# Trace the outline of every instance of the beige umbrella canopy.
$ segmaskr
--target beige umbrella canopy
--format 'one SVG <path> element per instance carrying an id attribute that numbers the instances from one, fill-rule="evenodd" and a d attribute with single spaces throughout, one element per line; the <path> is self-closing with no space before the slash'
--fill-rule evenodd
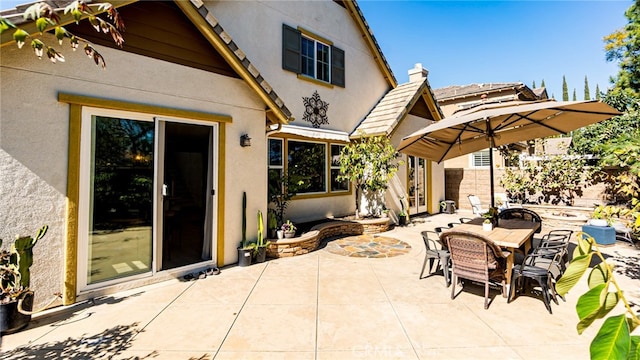
<path id="1" fill-rule="evenodd" d="M 608 105 L 599 101 L 583 101 L 561 102 L 550 100 L 546 101 L 522 101 L 482 105 L 455 114 L 426 127 L 402 139 L 397 151 L 439 162 L 492 147 L 561 134 L 565 134 L 576 129 L 608 119 L 621 113 Z M 493 207 L 493 161 L 491 155 L 491 202 Z"/>

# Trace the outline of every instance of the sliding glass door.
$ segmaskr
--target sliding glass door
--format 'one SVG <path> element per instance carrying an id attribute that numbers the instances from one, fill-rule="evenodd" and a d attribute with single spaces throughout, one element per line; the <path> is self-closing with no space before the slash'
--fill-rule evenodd
<path id="1" fill-rule="evenodd" d="M 153 243 L 153 189 L 154 167 L 154 122 L 102 116 L 93 116 L 91 123 L 91 169 L 89 183 L 90 190 L 88 242 L 88 256 L 87 283 L 92 284 L 151 271 Z"/>
<path id="2" fill-rule="evenodd" d="M 149 116 L 102 110 L 96 110 L 84 116 L 81 154 L 78 253 L 79 290 L 103 286 L 140 277 L 151 276 L 159 271 L 188 266 L 214 260 L 215 208 L 215 166 L 214 145 L 217 132 L 216 124 L 192 121 L 161 119 Z"/>

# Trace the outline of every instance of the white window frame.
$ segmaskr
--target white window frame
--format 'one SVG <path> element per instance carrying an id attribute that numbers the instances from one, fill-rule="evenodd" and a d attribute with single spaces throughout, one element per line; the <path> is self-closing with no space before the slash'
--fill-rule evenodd
<path id="1" fill-rule="evenodd" d="M 304 73 L 304 66 L 302 69 L 302 75 L 308 76 L 320 81 L 331 83 L 331 46 L 312 37 L 302 34 L 301 37 L 301 41 L 309 41 L 313 43 L 313 53 L 311 58 L 308 54 L 304 54 L 303 51 L 305 47 L 301 44 L 301 54 L 300 52 L 301 59 L 309 58 L 313 60 L 313 75 Z M 323 79 L 319 78 L 318 74 L 318 70 L 319 64 L 326 66 L 327 72 L 327 79 Z M 320 47 L 325 47 L 328 57 L 326 63 L 318 58 L 318 52 Z"/>
<path id="2" fill-rule="evenodd" d="M 342 148 L 343 150 L 346 145 L 345 144 L 333 143 L 329 143 L 329 150 L 328 154 L 329 158 L 329 171 L 328 175 L 329 177 L 328 188 L 328 192 L 331 193 L 346 193 L 350 191 L 350 185 L 351 185 L 349 181 L 347 181 L 347 189 L 343 190 L 334 190 L 331 188 L 332 180 L 332 176 L 331 174 L 332 170 L 340 170 L 340 165 L 334 166 L 331 151 L 331 147 L 334 146 L 339 146 L 341 150 L 340 152 L 342 152 Z"/>
<path id="3" fill-rule="evenodd" d="M 490 155 L 489 151 L 492 151 L 490 150 L 482 150 L 472 153 L 469 157 L 470 163 L 470 167 L 473 168 L 488 168 L 490 165 Z M 477 165 L 477 161 L 478 157 L 481 164 L 482 165 Z M 486 159 L 483 158 L 486 156 Z M 486 162 L 486 165 L 483 164 Z"/>

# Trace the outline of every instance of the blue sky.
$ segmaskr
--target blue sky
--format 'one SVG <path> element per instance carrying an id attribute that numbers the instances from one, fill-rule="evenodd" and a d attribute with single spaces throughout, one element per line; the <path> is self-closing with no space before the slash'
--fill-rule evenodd
<path id="1" fill-rule="evenodd" d="M 538 87 L 544 79 L 549 96 L 554 95 L 557 100 L 562 100 L 562 75 L 566 76 L 571 101 L 574 87 L 579 101 L 584 98 L 584 79 L 587 75 L 592 100 L 595 95 L 596 83 L 603 92 L 610 85 L 608 79 L 618 73 L 618 65 L 605 61 L 603 37 L 624 26 L 627 22 L 624 13 L 633 1 L 372 1 L 362 0 L 358 3 L 399 83 L 408 82 L 407 71 L 417 63 L 429 70 L 429 80 L 432 88 L 473 83 L 506 82 L 522 82 L 530 86 L 534 80 Z"/>
<path id="2" fill-rule="evenodd" d="M 555 95 L 556 99 L 562 99 L 562 75 L 566 77 L 571 100 L 574 87 L 579 101 L 584 98 L 584 79 L 587 75 L 592 99 L 597 83 L 602 91 L 609 87 L 609 77 L 617 74 L 617 63 L 609 63 L 605 61 L 602 38 L 627 24 L 624 13 L 633 1 L 558 1 L 554 0 L 544 1 L 383 1 L 359 0 L 359 4 L 383 51 L 399 83 L 408 81 L 407 71 L 417 63 L 429 70 L 429 80 L 433 88 L 474 83 L 505 82 L 520 81 L 530 86 L 534 80 L 538 87 L 544 79 L 549 95 Z M 6 9 L 29 0 L 1 0 L 0 8 Z"/>

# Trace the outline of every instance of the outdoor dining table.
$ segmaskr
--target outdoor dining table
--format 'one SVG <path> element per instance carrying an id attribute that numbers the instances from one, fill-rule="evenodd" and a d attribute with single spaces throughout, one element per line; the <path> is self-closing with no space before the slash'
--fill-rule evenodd
<path id="1" fill-rule="evenodd" d="M 508 287 L 511 282 L 512 269 L 514 264 L 515 251 L 524 245 L 524 251 L 526 255 L 532 246 L 532 239 L 535 232 L 541 225 L 540 223 L 520 220 L 516 219 L 500 219 L 498 225 L 490 231 L 483 230 L 482 224 L 485 219 L 480 217 L 459 225 L 455 226 L 455 230 L 474 232 L 482 235 L 490 239 L 497 245 L 509 251 L 506 261 L 506 282 Z"/>

